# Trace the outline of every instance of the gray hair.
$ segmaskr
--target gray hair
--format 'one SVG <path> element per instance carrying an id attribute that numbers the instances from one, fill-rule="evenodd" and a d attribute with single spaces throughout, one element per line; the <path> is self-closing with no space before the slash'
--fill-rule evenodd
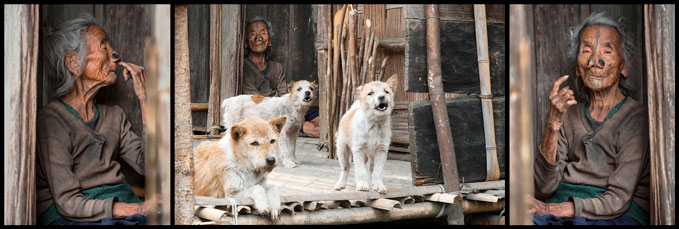
<path id="1" fill-rule="evenodd" d="M 255 16 L 255 17 L 251 19 L 246 23 L 245 27 L 246 29 L 248 28 L 250 24 L 261 21 L 262 22 L 266 25 L 269 38 L 269 42 L 274 36 L 274 34 L 271 25 L 271 23 L 267 20 L 259 16 Z M 272 50 L 271 48 L 267 48 L 265 55 L 267 58 L 270 57 Z M 249 56 L 249 49 L 245 49 L 244 52 L 245 56 Z M 248 33 L 246 30 L 246 35 L 244 36 L 246 40 L 246 44 L 247 42 L 248 37 Z"/>
<path id="2" fill-rule="evenodd" d="M 627 69 L 631 66 L 632 60 L 631 56 L 635 49 L 633 41 L 633 37 L 627 34 L 623 22 L 624 18 L 620 17 L 616 20 L 606 17 L 604 12 L 594 12 L 580 24 L 578 26 L 569 28 L 569 46 L 567 50 L 567 56 L 570 63 L 576 64 L 580 41 L 580 36 L 583 30 L 588 26 L 599 25 L 607 26 L 616 30 L 620 36 L 622 41 L 623 61 Z M 575 81 L 576 97 L 581 101 L 589 101 L 589 95 L 583 81 L 580 77 L 573 77 Z M 635 96 L 636 92 L 626 79 L 626 77 L 620 77 L 619 82 L 619 86 L 623 94 L 627 96 Z M 576 69 L 574 65 L 572 69 Z"/>
<path id="3" fill-rule="evenodd" d="M 86 13 L 82 13 L 76 18 L 61 24 L 53 29 L 47 29 L 43 39 L 43 49 L 45 57 L 46 69 L 45 74 L 50 76 L 52 81 L 56 84 L 51 88 L 56 88 L 55 95 L 56 98 L 63 96 L 73 88 L 75 78 L 81 75 L 85 67 L 85 58 L 88 51 L 87 41 L 84 36 L 89 26 L 96 24 L 93 15 Z M 80 60 L 80 68 L 76 74 L 72 74 L 67 67 L 64 60 L 68 52 L 72 52 L 76 53 Z"/>

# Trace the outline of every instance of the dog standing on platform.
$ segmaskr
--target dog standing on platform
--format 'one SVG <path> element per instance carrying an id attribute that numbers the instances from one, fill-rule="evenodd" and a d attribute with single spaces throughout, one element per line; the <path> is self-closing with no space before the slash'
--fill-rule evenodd
<path id="1" fill-rule="evenodd" d="M 340 177 L 334 187 L 335 191 L 345 189 L 347 177 L 350 169 L 350 157 L 352 154 L 355 168 L 356 191 L 369 191 L 372 182 L 372 189 L 382 194 L 386 193 L 389 189 L 383 183 L 383 169 L 391 140 L 391 113 L 394 106 L 393 91 L 398 85 L 397 75 L 393 75 L 385 82 L 374 81 L 355 88 L 358 99 L 342 117 L 336 137 L 337 154 L 341 169 Z"/>
<path id="2" fill-rule="evenodd" d="M 273 221 L 277 221 L 280 213 L 280 196 L 278 188 L 266 184 L 266 176 L 275 168 L 278 145 L 277 140 L 286 121 L 286 117 L 280 116 L 267 122 L 257 117 L 250 117 L 232 126 L 227 134 L 218 141 L 204 141 L 194 150 L 195 160 L 195 195 L 221 198 L 234 197 L 251 197 L 254 201 L 254 207 L 258 214 L 269 215 Z"/>
<path id="3" fill-rule="evenodd" d="M 304 117 L 315 98 L 316 83 L 303 80 L 299 81 L 291 81 L 289 88 L 289 93 L 279 97 L 264 97 L 260 95 L 242 95 L 229 98 L 223 101 L 221 107 L 223 111 L 223 125 L 228 130 L 232 125 L 246 117 L 256 116 L 265 119 L 269 119 L 279 116 L 285 116 L 287 119 L 286 125 L 284 126 L 279 139 L 279 152 L 283 166 L 287 168 L 297 167 L 297 163 L 295 155 L 295 146 L 298 133 L 304 122 Z"/>

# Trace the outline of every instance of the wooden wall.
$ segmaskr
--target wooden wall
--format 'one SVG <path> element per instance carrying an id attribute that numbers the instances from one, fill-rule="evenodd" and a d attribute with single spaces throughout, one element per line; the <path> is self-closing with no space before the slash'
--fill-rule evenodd
<path id="1" fill-rule="evenodd" d="M 675 176 L 676 172 L 675 165 L 676 138 L 675 131 L 675 112 L 676 108 L 675 99 L 675 37 L 675 5 L 644 5 L 645 23 L 645 47 L 648 81 L 649 140 L 650 150 L 651 182 L 650 186 L 651 194 L 651 212 L 650 217 L 652 225 L 675 225 Z"/>
<path id="2" fill-rule="evenodd" d="M 36 196 L 35 167 L 37 96 L 36 76 L 38 67 L 39 10 L 37 5 L 4 5 L 4 56 L 4 109 L 5 113 L 4 120 L 4 172 L 5 176 L 4 195 L 4 225 L 30 225 L 36 223 Z"/>
<path id="3" fill-rule="evenodd" d="M 210 74 L 210 44 L 209 40 L 210 28 L 210 9 L 209 5 L 203 4 L 189 4 L 187 8 L 188 32 L 190 70 L 191 82 L 190 80 L 191 94 L 191 103 L 208 103 L 209 98 Z M 192 122 L 195 130 L 205 131 L 207 119 L 207 110 L 191 111 Z"/>
<path id="4" fill-rule="evenodd" d="M 536 76 L 532 81 L 536 101 L 534 109 L 535 130 L 534 141 L 536 146 L 540 145 L 545 127 L 545 119 L 547 114 L 548 96 L 554 81 L 563 75 L 570 74 L 569 85 L 574 89 L 574 68 L 567 59 L 566 52 L 568 45 L 568 29 L 578 25 L 593 12 L 605 11 L 610 18 L 616 19 L 621 16 L 627 17 L 623 22 L 628 30 L 628 34 L 634 37 L 634 44 L 636 48 L 636 53 L 632 55 L 633 59 L 630 68 L 630 74 L 629 81 L 637 91 L 637 95 L 634 99 L 646 104 L 646 73 L 642 71 L 645 67 L 643 49 L 642 5 L 535 5 L 532 12 L 534 19 L 534 33 L 532 37 L 535 47 L 535 60 Z"/>
<path id="5" fill-rule="evenodd" d="M 53 27 L 61 23 L 74 18 L 83 12 L 92 14 L 100 26 L 105 30 L 111 41 L 112 46 L 122 57 L 124 61 L 143 66 L 147 65 L 144 55 L 146 50 L 146 40 L 151 37 L 152 29 L 150 23 L 142 23 L 151 21 L 151 6 L 147 5 L 40 5 L 41 30 L 45 32 L 47 27 Z M 123 77 L 123 68 L 119 67 L 116 71 L 118 78 L 115 84 L 100 89 L 96 97 L 97 103 L 120 106 L 125 113 L 132 127 L 133 132 L 141 136 L 143 127 L 139 100 L 134 92 L 132 80 L 125 81 Z M 46 76 L 51 73 L 41 72 L 38 76 L 38 109 L 53 99 L 49 80 Z M 127 163 L 121 161 L 122 170 L 128 181 L 132 186 L 143 186 L 145 179 L 132 170 Z"/>
<path id="6" fill-rule="evenodd" d="M 245 4 L 246 11 L 244 27 L 248 21 L 256 16 L 261 17 L 271 22 L 271 26 L 274 34 L 270 39 L 272 44 L 272 60 L 277 61 L 283 64 L 285 71 L 287 82 L 301 80 L 318 81 L 318 76 L 316 58 L 316 53 L 314 47 L 314 39 L 316 36 L 316 16 L 312 14 L 312 5 L 308 4 Z"/>

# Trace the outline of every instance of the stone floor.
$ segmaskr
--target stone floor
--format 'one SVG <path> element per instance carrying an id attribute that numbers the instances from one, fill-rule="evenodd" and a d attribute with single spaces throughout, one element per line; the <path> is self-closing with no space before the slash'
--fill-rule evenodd
<path id="1" fill-rule="evenodd" d="M 285 168 L 281 166 L 275 168 L 267 179 L 269 183 L 279 186 L 282 195 L 291 194 L 338 192 L 332 188 L 339 177 L 340 171 L 339 163 L 335 160 L 326 158 L 327 152 L 318 150 L 319 144 L 319 138 L 310 138 L 298 137 L 296 155 L 299 165 L 294 168 Z M 383 180 L 386 186 L 393 187 L 403 187 L 412 186 L 411 177 L 411 169 L 410 162 L 398 160 L 387 160 L 384 170 Z M 343 191 L 354 191 L 355 186 L 354 177 L 354 169 L 352 166 L 347 182 L 347 186 Z M 205 139 L 194 139 L 194 148 Z"/>

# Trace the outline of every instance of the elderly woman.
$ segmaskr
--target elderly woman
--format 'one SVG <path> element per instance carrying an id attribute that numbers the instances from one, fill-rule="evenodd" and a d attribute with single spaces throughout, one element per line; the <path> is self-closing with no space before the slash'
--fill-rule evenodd
<path id="1" fill-rule="evenodd" d="M 270 22 L 260 17 L 256 17 L 247 22 L 246 31 L 247 35 L 246 46 L 246 55 L 243 70 L 243 94 L 259 94 L 265 96 L 281 96 L 287 93 L 288 88 L 282 63 L 270 60 L 271 46 L 270 36 L 273 36 Z"/>
<path id="2" fill-rule="evenodd" d="M 132 191 L 121 172 L 121 166 L 116 160 L 120 158 L 124 160 L 139 174 L 144 174 L 144 143 L 142 138 L 131 131 L 131 126 L 120 107 L 97 104 L 94 98 L 100 88 L 116 83 L 115 69 L 119 65 L 123 65 L 125 81 L 132 77 L 135 92 L 141 103 L 142 116 L 145 116 L 145 71 L 142 67 L 122 61 L 121 55 L 114 50 L 105 31 L 97 25 L 91 15 L 83 14 L 77 18 L 59 25 L 56 29 L 47 32 L 44 37 L 45 64 L 49 67 L 44 74 L 58 83 L 54 100 L 40 110 L 37 120 L 37 202 L 38 224 L 145 224 L 146 219 L 144 215 L 149 211 L 149 206 L 138 199 Z"/>
<path id="3" fill-rule="evenodd" d="M 540 154 L 535 157 L 534 169 L 535 173 L 535 190 L 540 193 L 552 196 L 544 203 L 536 199 L 532 199 L 531 210 L 536 224 L 647 224 L 649 204 L 649 159 L 648 120 L 646 107 L 629 96 L 632 92 L 626 81 L 629 76 L 628 65 L 632 49 L 630 37 L 625 35 L 619 23 L 604 17 L 602 12 L 590 16 L 578 27 L 571 31 L 571 45 L 568 56 L 575 59 L 576 91 L 580 101 L 576 102 L 575 93 L 567 87 L 558 90 L 560 85 L 569 78 L 568 74 L 556 80 L 551 91 L 545 131 L 540 149 Z"/>

